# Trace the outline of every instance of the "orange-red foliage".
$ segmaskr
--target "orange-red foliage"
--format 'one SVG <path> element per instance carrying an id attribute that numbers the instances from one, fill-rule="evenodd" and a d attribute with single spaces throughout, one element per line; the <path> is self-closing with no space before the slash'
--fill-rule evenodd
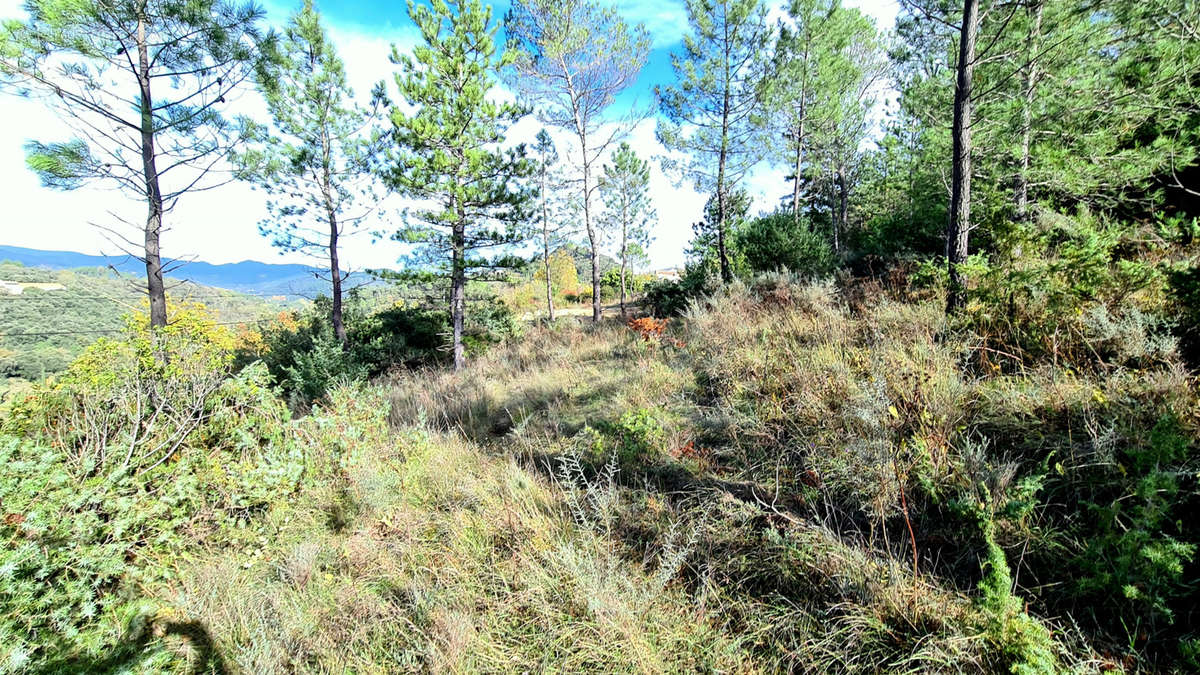
<path id="1" fill-rule="evenodd" d="M 640 335 L 644 341 L 648 342 L 653 338 L 661 337 L 666 328 L 668 323 L 668 319 L 657 319 L 650 317 L 644 317 L 630 320 L 627 325 Z"/>

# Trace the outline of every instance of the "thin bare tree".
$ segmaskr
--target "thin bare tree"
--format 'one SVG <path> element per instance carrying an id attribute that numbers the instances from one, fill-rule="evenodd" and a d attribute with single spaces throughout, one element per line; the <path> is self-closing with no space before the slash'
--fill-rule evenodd
<path id="1" fill-rule="evenodd" d="M 593 176 L 595 164 L 605 156 L 610 146 L 624 138 L 641 115 L 635 112 L 618 119 L 604 115 L 618 94 L 631 86 L 646 62 L 650 48 L 650 40 L 643 26 L 630 27 L 611 9 L 587 0 L 516 0 L 504 20 L 515 62 L 508 73 L 508 81 L 536 104 L 539 116 L 545 124 L 567 130 L 577 138 L 579 146 L 574 162 L 581 175 L 583 220 L 589 243 L 591 262 L 593 321 L 599 321 L 601 315 L 599 257 L 600 238 L 591 206 L 591 197 L 597 186 Z"/>

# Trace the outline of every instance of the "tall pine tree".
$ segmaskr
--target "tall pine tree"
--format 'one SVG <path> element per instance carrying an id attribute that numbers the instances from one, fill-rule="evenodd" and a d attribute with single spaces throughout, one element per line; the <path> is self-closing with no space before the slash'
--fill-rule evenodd
<path id="1" fill-rule="evenodd" d="M 514 66 L 509 73 L 511 84 L 538 104 L 538 114 L 545 123 L 571 132 L 579 143 L 573 161 L 581 176 L 580 205 L 590 248 L 592 287 L 593 321 L 599 321 L 601 313 L 600 297 L 599 236 L 592 208 L 592 197 L 596 188 L 595 167 L 611 146 L 626 134 L 636 119 L 617 120 L 606 115 L 618 94 L 633 84 L 648 58 L 650 40 L 643 26 L 629 27 L 613 10 L 588 0 L 516 0 L 504 22 L 515 55 Z"/>
<path id="2" fill-rule="evenodd" d="M 502 150 L 506 129 L 526 112 L 517 104 L 498 102 L 493 90 L 497 71 L 507 63 L 505 55 L 498 54 L 490 9 L 483 8 L 479 0 L 432 0 L 428 6 L 409 1 L 408 13 L 424 40 L 408 57 L 394 48 L 392 58 L 401 68 L 395 79 L 404 102 L 416 111 L 408 115 L 398 106 L 391 111 L 397 153 L 384 175 L 389 185 L 422 204 L 410 212 L 419 222 L 405 224 L 394 238 L 418 245 L 409 270 L 449 279 L 453 362 L 457 370 L 466 363 L 463 339 L 466 304 L 466 283 L 473 278 L 495 279 L 496 273 L 522 262 L 505 251 L 520 242 L 523 236 L 517 225 L 525 217 L 522 206 L 530 197 L 517 184 L 532 171 L 522 148 Z"/>
<path id="3" fill-rule="evenodd" d="M 627 275 L 630 271 L 630 258 L 636 255 L 640 256 L 651 241 L 651 229 L 657 214 L 651 203 L 649 192 L 650 167 L 648 161 L 640 159 L 628 143 L 622 143 L 612 157 L 612 163 L 605 165 L 600 181 L 600 191 L 607 210 L 605 219 L 607 228 L 618 243 L 618 257 L 620 268 L 620 311 L 623 318 L 627 316 Z"/>
<path id="4" fill-rule="evenodd" d="M 343 285 L 348 273 L 340 257 L 340 238 L 353 231 L 374 208 L 376 198 L 373 165 L 382 146 L 383 136 L 374 125 L 385 105 L 382 84 L 375 90 L 370 109 L 355 105 L 343 63 L 323 26 L 311 0 L 306 0 L 302 8 L 292 16 L 282 36 L 278 58 L 264 63 L 256 78 L 272 118 L 272 126 L 247 122 L 248 147 L 235 155 L 239 176 L 267 190 L 269 216 L 260 225 L 260 231 L 282 250 L 300 252 L 319 261 L 331 286 L 331 325 L 335 338 L 345 346 L 347 337 L 342 315 Z"/>
<path id="5" fill-rule="evenodd" d="M 0 75 L 25 91 L 38 95 L 57 113 L 75 137 L 60 142 L 31 142 L 27 147 L 27 163 L 50 188 L 73 189 L 95 181 L 147 204 L 146 218 L 139 223 L 121 218 L 140 231 L 140 242 L 127 237 L 114 227 L 108 230 L 145 264 L 151 327 L 163 327 L 168 322 L 161 242 L 166 216 L 182 196 L 229 182 L 228 173 L 216 171 L 235 142 L 234 126 L 222 114 L 228 96 L 250 77 L 258 54 L 272 50 L 273 35 L 258 30 L 263 11 L 254 5 L 238 5 L 222 0 L 32 0 L 25 5 L 29 18 L 25 23 L 5 22 L 0 47 Z"/>
<path id="6" fill-rule="evenodd" d="M 716 201 L 716 223 L 717 247 L 721 276 L 726 283 L 732 280 L 729 252 L 728 204 L 731 194 L 749 171 L 763 156 L 759 139 L 761 120 L 761 89 L 771 37 L 766 21 L 766 10 L 761 0 L 688 0 L 687 5 L 691 33 L 684 36 L 684 53 L 671 58 L 677 81 L 674 85 L 657 90 L 661 110 L 667 119 L 658 128 L 659 140 L 667 147 L 687 154 L 688 158 L 681 166 L 685 175 L 693 180 L 698 190 L 714 194 Z"/>

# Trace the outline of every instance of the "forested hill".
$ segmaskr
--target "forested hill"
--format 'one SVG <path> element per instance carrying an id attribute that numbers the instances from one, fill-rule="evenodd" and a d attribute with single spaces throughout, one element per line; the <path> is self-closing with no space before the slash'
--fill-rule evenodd
<path id="1" fill-rule="evenodd" d="M 122 332 L 125 315 L 139 311 L 144 303 L 144 290 L 109 270 L 96 267 L 62 270 L 28 267 L 14 262 L 0 262 L 0 282 L 6 282 L 0 292 L 0 390 L 9 386 L 1 383 L 10 380 L 37 380 L 62 370 L 90 344 L 100 337 Z M 182 281 L 169 291 L 176 301 L 201 303 L 213 310 L 221 322 L 257 321 L 286 307 L 291 302 L 280 296 L 251 295 Z"/>
<path id="2" fill-rule="evenodd" d="M 311 266 L 299 264 L 276 264 L 247 260 L 235 263 L 217 264 L 199 261 L 163 261 L 171 277 L 201 285 L 261 295 L 279 295 L 291 298 L 310 297 L 322 292 L 328 294 L 328 282 L 316 277 Z M 49 251 L 0 245 L 0 261 L 14 261 L 30 267 L 41 267 L 59 270 L 96 267 L 111 268 L 121 274 L 136 278 L 145 274 L 145 264 L 131 256 L 100 256 L 67 251 Z"/>

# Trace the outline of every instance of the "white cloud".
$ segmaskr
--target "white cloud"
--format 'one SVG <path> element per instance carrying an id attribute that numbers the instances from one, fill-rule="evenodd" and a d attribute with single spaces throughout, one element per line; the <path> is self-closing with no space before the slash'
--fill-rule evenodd
<path id="1" fill-rule="evenodd" d="M 681 41 L 688 28 L 688 19 L 685 5 L 681 2 L 673 0 L 666 1 L 628 0 L 615 0 L 612 4 L 620 16 L 630 24 L 644 24 L 651 38 L 653 48 L 669 47 Z"/>
<path id="2" fill-rule="evenodd" d="M 9 123 L 0 126 L 0 181 L 19 197 L 8 200 L 0 242 L 30 248 L 70 250 L 93 254 L 120 255 L 123 245 L 116 244 L 97 226 L 114 227 L 134 241 L 141 239 L 137 230 L 120 224 L 121 220 L 138 224 L 145 219 L 146 205 L 100 185 L 89 185 L 66 193 L 42 187 L 36 175 L 25 166 L 23 145 L 32 140 L 53 141 L 69 139 L 70 129 L 36 100 L 0 94 L 0 117 Z M 164 256 L 221 263 L 252 259 L 273 262 L 306 262 L 296 254 L 281 255 L 258 231 L 257 225 L 266 215 L 265 196 L 243 183 L 233 183 L 205 192 L 185 195 L 164 219 L 163 250 Z M 365 102 L 374 83 L 382 79 L 391 85 L 390 40 L 353 30 L 333 29 L 329 30 L 347 66 L 348 76 L 359 100 Z M 394 266 L 401 247 L 390 241 L 373 242 L 365 233 L 346 240 L 345 257 L 350 265 L 357 268 Z M 248 87 L 230 101 L 229 113 L 265 118 L 265 107 L 259 95 Z M 383 202 L 377 214 L 381 222 L 395 218 L 398 205 L 394 197 Z M 20 16 L 10 0 L 3 0 L 0 16 Z M 400 34 L 398 41 L 403 48 L 411 43 L 411 35 Z"/>
<path id="3" fill-rule="evenodd" d="M 857 8 L 875 19 L 877 27 L 882 30 L 890 30 L 894 27 L 895 19 L 900 8 L 900 0 L 846 0 L 846 6 Z"/>

